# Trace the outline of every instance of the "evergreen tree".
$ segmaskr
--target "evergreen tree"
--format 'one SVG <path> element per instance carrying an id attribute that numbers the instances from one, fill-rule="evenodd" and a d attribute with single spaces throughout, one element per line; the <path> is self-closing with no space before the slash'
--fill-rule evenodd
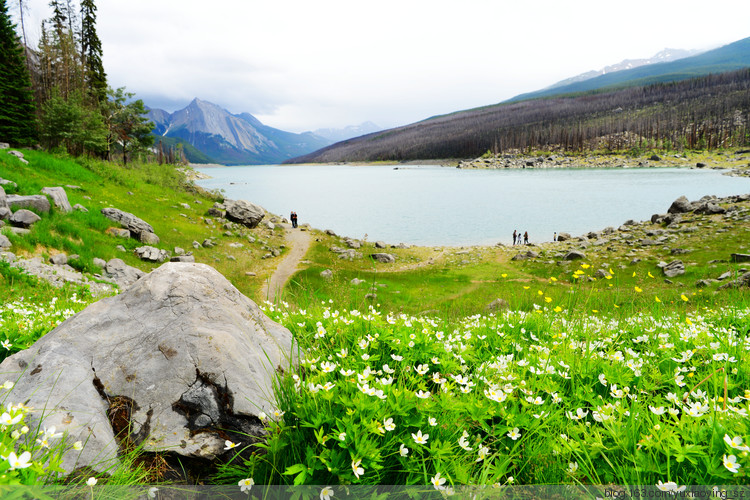
<path id="1" fill-rule="evenodd" d="M 81 0 L 81 21 L 82 25 L 81 38 L 81 57 L 84 67 L 85 81 L 86 89 L 95 100 L 100 101 L 106 98 L 107 86 L 106 74 L 103 67 L 102 58 L 102 49 L 101 42 L 96 31 L 96 6 L 94 0 Z"/>
<path id="2" fill-rule="evenodd" d="M 34 111 L 29 74 L 24 61 L 23 49 L 16 34 L 15 27 L 10 18 L 7 6 L 6 0 L 0 0 L 0 76 L 0 140 L 19 145 L 28 145 L 34 143 L 36 135 Z"/>

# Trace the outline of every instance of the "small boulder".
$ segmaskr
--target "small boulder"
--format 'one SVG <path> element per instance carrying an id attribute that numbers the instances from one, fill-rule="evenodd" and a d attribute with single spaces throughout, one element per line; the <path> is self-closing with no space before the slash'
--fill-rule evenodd
<path id="1" fill-rule="evenodd" d="M 744 262 L 750 262 L 750 254 L 733 253 L 730 257 L 731 257 L 731 262 L 739 263 Z"/>
<path id="2" fill-rule="evenodd" d="M 158 245 L 160 242 L 160 238 L 156 234 L 149 232 L 142 232 L 139 237 L 139 241 L 147 245 Z"/>
<path id="3" fill-rule="evenodd" d="M 44 187 L 41 192 L 46 195 L 50 196 L 52 199 L 54 204 L 57 209 L 64 213 L 69 213 L 73 211 L 67 196 L 65 189 L 61 187 Z"/>
<path id="4" fill-rule="evenodd" d="M 333 275 L 333 271 L 329 269 L 326 269 L 320 273 L 320 276 L 325 279 L 331 279 Z"/>
<path id="5" fill-rule="evenodd" d="M 111 280 L 122 288 L 126 288 L 130 286 L 146 274 L 139 269 L 128 265 L 121 259 L 117 258 L 114 258 L 106 262 L 103 271 L 103 276 Z"/>
<path id="6" fill-rule="evenodd" d="M 177 255 L 179 256 L 175 256 L 171 257 L 170 262 L 195 263 L 195 259 L 193 255 Z"/>
<path id="7" fill-rule="evenodd" d="M 169 259 L 169 255 L 167 251 L 150 246 L 143 246 L 135 249 L 134 251 L 137 256 L 142 260 L 153 262 L 164 262 Z"/>
<path id="8" fill-rule="evenodd" d="M 67 255 L 63 253 L 59 253 L 50 257 L 50 263 L 54 265 L 60 266 L 65 265 L 68 263 L 68 257 Z"/>
<path id="9" fill-rule="evenodd" d="M 154 230 L 151 225 L 132 214 L 115 208 L 108 207 L 101 210 L 101 212 L 104 216 L 113 221 L 118 222 L 125 228 L 129 230 L 132 237 L 140 240 L 142 233 L 154 233 Z"/>
<path id="10" fill-rule="evenodd" d="M 567 241 L 572 239 L 570 234 L 565 232 L 559 232 L 557 236 L 557 241 Z"/>
<path id="11" fill-rule="evenodd" d="M 376 241 L 375 244 L 375 248 L 382 249 L 388 248 L 385 242 L 381 241 Z"/>
<path id="12" fill-rule="evenodd" d="M 35 223 L 42 219 L 35 213 L 25 209 L 20 209 L 15 212 L 10 218 L 10 223 L 17 227 L 25 228 L 29 228 Z"/>
<path id="13" fill-rule="evenodd" d="M 685 268 L 684 263 L 680 260 L 675 260 L 661 267 L 664 275 L 670 278 L 675 277 L 681 275 L 685 273 Z"/>
<path id="14" fill-rule="evenodd" d="M 681 196 L 672 203 L 667 212 L 671 214 L 676 213 L 687 213 L 692 211 L 692 204 L 685 196 Z"/>
<path id="15" fill-rule="evenodd" d="M 40 213 L 48 213 L 52 209 L 48 198 L 43 195 L 32 195 L 28 196 L 12 195 L 7 195 L 7 204 L 12 209 L 30 209 Z"/>
<path id="16" fill-rule="evenodd" d="M 750 272 L 746 272 L 735 280 L 734 280 L 723 285 L 718 288 L 720 290 L 731 288 L 745 288 L 750 287 Z"/>
<path id="17" fill-rule="evenodd" d="M 10 248 L 12 245 L 9 239 L 5 235 L 1 234 L 0 235 L 0 249 L 4 250 Z"/>
<path id="18" fill-rule="evenodd" d="M 77 204 L 72 207 L 74 210 L 86 213 L 88 212 L 88 209 L 82 205 L 81 204 Z"/>
<path id="19" fill-rule="evenodd" d="M 394 263 L 396 260 L 395 256 L 391 254 L 385 253 L 374 253 L 370 255 L 370 257 L 378 262 L 383 263 Z"/>
<path id="20" fill-rule="evenodd" d="M 586 259 L 586 254 L 582 252 L 574 250 L 572 250 L 565 255 L 563 259 L 567 261 L 579 260 Z"/>
<path id="21" fill-rule="evenodd" d="M 714 203 L 707 202 L 699 205 L 694 211 L 694 213 L 704 215 L 710 215 L 721 214 L 726 213 L 726 209 Z"/>
<path id="22" fill-rule="evenodd" d="M 356 286 L 360 285 L 361 284 L 365 281 L 357 278 L 355 278 L 350 281 L 350 282 L 351 285 Z"/>

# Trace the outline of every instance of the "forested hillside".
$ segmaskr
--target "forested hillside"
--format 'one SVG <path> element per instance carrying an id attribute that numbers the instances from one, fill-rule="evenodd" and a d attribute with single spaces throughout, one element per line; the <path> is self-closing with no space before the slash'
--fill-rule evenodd
<path id="1" fill-rule="evenodd" d="M 336 144 L 309 155 L 296 158 L 292 162 L 391 161 L 477 157 L 489 150 L 496 153 L 518 150 L 539 150 L 584 151 L 593 149 L 620 150 L 648 148 L 665 149 L 709 149 L 747 146 L 750 142 L 750 68 L 736 71 L 669 83 L 661 83 L 606 92 L 597 92 L 501 104 L 444 115 L 406 126 L 372 134 Z"/>

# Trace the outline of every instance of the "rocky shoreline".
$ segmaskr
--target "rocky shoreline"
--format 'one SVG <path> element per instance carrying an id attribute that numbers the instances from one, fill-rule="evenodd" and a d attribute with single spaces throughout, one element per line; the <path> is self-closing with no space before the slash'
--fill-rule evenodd
<path id="1" fill-rule="evenodd" d="M 693 168 L 730 169 L 729 175 L 750 176 L 750 149 L 741 151 L 703 155 L 690 155 L 678 153 L 667 155 L 659 155 L 655 154 L 637 157 L 622 155 L 598 155 L 594 154 L 578 155 L 555 154 L 539 155 L 506 154 L 496 155 L 487 155 L 478 158 L 459 161 L 454 167 L 461 169 L 545 169 L 568 168 Z"/>

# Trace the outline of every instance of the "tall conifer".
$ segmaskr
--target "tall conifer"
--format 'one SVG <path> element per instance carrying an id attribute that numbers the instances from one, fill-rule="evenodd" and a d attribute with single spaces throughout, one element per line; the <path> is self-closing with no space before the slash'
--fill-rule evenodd
<path id="1" fill-rule="evenodd" d="M 101 42 L 96 31 L 96 6 L 94 0 L 81 0 L 81 21 L 82 25 L 81 40 L 82 58 L 84 69 L 86 90 L 94 97 L 98 100 L 102 100 L 106 97 L 107 85 L 106 74 L 103 67 L 102 58 L 102 49 Z"/>
<path id="2" fill-rule="evenodd" d="M 34 109 L 29 74 L 24 61 L 23 49 L 16 34 L 15 27 L 10 18 L 6 0 L 0 0 L 0 76 L 0 140 L 18 145 L 28 145 L 34 142 L 36 137 Z"/>

